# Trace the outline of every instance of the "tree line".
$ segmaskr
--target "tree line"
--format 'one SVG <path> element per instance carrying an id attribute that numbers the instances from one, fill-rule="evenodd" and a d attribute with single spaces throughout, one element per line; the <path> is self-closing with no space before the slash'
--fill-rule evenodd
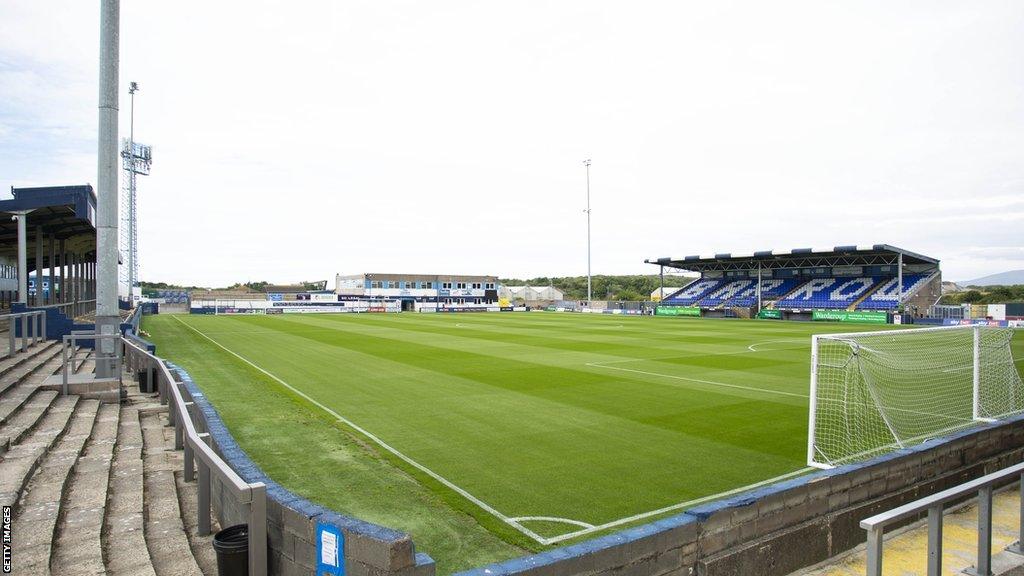
<path id="1" fill-rule="evenodd" d="M 592 279 L 592 299 L 597 300 L 630 301 L 649 301 L 652 293 L 660 287 L 660 279 L 658 275 L 594 275 Z M 552 286 L 562 291 L 566 300 L 585 300 L 587 296 L 587 276 L 572 276 L 570 277 L 539 277 L 528 279 L 503 278 L 498 281 L 505 286 L 521 286 L 528 285 L 534 287 Z M 665 281 L 666 287 L 683 285 L 690 282 L 690 278 L 670 277 L 666 276 Z"/>
<path id="2" fill-rule="evenodd" d="M 1012 302 L 1024 302 L 1024 285 L 1009 285 L 1007 286 L 988 286 L 984 287 L 970 286 L 964 291 L 946 294 L 940 299 L 940 304 L 957 305 L 966 303 L 975 304 L 998 304 Z"/>

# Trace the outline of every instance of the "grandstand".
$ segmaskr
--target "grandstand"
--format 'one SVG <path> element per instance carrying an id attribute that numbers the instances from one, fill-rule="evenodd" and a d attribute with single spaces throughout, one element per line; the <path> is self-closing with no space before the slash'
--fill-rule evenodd
<path id="1" fill-rule="evenodd" d="M 794 319 L 812 319 L 815 311 L 865 311 L 891 314 L 901 312 L 910 316 L 920 316 L 941 296 L 941 274 L 939 260 L 889 245 L 878 244 L 870 246 L 839 246 L 829 249 L 795 249 L 787 252 L 763 251 L 740 255 L 726 253 L 709 256 L 687 256 L 681 259 L 661 258 L 644 261 L 660 266 L 663 274 L 666 268 L 700 273 L 700 279 L 670 294 L 662 301 L 662 305 L 701 308 L 702 315 L 751 317 L 765 310 L 779 311 L 771 317 Z"/>

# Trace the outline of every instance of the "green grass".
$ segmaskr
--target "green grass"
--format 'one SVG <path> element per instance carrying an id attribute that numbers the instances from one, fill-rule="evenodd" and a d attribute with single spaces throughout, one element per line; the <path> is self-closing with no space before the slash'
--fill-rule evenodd
<path id="1" fill-rule="evenodd" d="M 597 526 L 684 503 L 801 470 L 805 464 L 810 334 L 878 329 L 870 326 L 533 313 L 461 315 L 331 315 L 146 317 L 144 326 L 157 344 L 159 354 L 184 366 L 208 395 L 243 448 L 270 475 L 294 491 L 340 511 L 405 531 L 448 572 L 545 548 L 464 497 L 214 343 L 255 364 L 508 517 L 548 517 L 568 519 Z M 578 526 L 544 520 L 524 520 L 519 524 L 548 539 L 579 530 Z M 1020 337 L 1015 343 L 1017 358 L 1024 356 Z"/>

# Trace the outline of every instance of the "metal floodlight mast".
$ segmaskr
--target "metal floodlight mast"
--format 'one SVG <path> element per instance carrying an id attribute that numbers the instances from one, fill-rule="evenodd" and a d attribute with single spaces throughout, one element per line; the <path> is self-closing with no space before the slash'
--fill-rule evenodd
<path id="1" fill-rule="evenodd" d="M 591 159 L 587 158 L 583 163 L 586 169 L 586 202 L 587 228 L 587 305 L 590 306 L 592 297 L 591 260 L 591 219 L 590 196 L 590 186 L 589 169 L 591 165 Z"/>
<path id="2" fill-rule="evenodd" d="M 122 198 L 125 228 L 121 238 L 121 248 L 127 258 L 127 263 L 121 270 L 121 276 L 127 287 L 129 301 L 133 301 L 133 289 L 138 283 L 138 237 L 137 214 L 137 175 L 149 175 L 152 159 L 150 146 L 139 144 L 134 141 L 134 97 L 139 88 L 137 82 L 130 82 L 129 89 L 131 106 L 129 138 L 123 141 L 122 158 L 122 166 L 125 173 L 125 192 Z"/>

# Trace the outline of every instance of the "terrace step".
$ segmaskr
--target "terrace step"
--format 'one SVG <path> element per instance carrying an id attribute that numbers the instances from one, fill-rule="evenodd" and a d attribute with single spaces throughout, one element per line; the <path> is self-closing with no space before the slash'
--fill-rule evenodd
<path id="1" fill-rule="evenodd" d="M 0 404 L 0 424 L 2 424 L 16 412 L 32 395 L 45 378 L 60 369 L 62 361 L 59 355 L 59 347 L 55 350 L 51 350 L 43 355 L 38 356 L 11 372 L 0 378 L 0 396 L 3 400 Z M 4 435 L 0 431 L 0 436 Z"/>
<path id="2" fill-rule="evenodd" d="M 144 529 L 144 493 L 143 440 L 137 407 L 128 404 L 121 407 L 121 415 L 116 434 L 117 442 L 109 477 L 106 514 L 104 521 L 104 556 L 109 573 L 115 575 L 127 575 L 156 576 L 148 550 Z"/>
<path id="3" fill-rule="evenodd" d="M 77 405 L 68 430 L 41 462 L 35 475 L 30 479 L 22 497 L 18 512 L 13 517 L 13 529 L 18 538 L 16 565 L 21 573 L 46 575 L 50 573 L 51 543 L 55 536 L 57 523 L 73 466 L 82 453 L 95 425 L 100 402 L 93 400 L 84 400 Z"/>
<path id="4" fill-rule="evenodd" d="M 12 356 L 8 354 L 5 349 L 3 356 L 0 356 L 0 377 L 5 375 L 24 364 L 40 357 L 48 352 L 52 353 L 59 352 L 59 343 L 55 341 L 45 341 L 37 345 L 29 347 L 28 351 L 24 353 L 17 352 Z M 0 392 L 4 391 L 3 384 L 0 384 Z"/>
<path id="5" fill-rule="evenodd" d="M 6 439 L 12 447 L 5 456 L 5 460 L 14 446 L 31 433 L 42 420 L 50 406 L 58 396 L 57 391 L 43 391 L 36 393 L 29 391 L 25 398 L 18 401 L 19 406 L 14 407 L 18 410 L 11 417 L 0 421 L 0 438 Z"/>
<path id="6" fill-rule="evenodd" d="M 203 574 L 193 554 L 190 541 L 187 536 L 178 499 L 175 472 L 182 469 L 183 457 L 182 452 L 174 450 L 174 429 L 166 427 L 165 416 L 151 411 L 140 414 L 144 443 L 144 468 L 146 520 L 146 538 L 157 576 L 188 575 L 199 576 Z M 133 396 L 132 400 L 150 400 L 143 396 Z"/>
<path id="7" fill-rule="evenodd" d="M 72 475 L 67 487 L 51 548 L 50 566 L 54 573 L 105 574 L 101 540 L 109 474 L 120 410 L 117 405 L 104 404 L 99 407 L 92 433 L 82 453 L 73 467 Z"/>
<path id="8" fill-rule="evenodd" d="M 33 422 L 25 427 L 23 433 L 11 437 L 12 444 L 0 463 L 0 504 L 12 507 L 15 514 L 18 509 L 18 503 L 29 480 L 46 453 L 64 434 L 68 428 L 75 406 L 78 402 L 78 397 L 65 397 L 54 400 L 56 393 L 50 392 L 37 403 L 31 403 L 26 412 L 32 414 Z M 32 408 L 40 408 L 39 413 L 33 413 Z"/>

